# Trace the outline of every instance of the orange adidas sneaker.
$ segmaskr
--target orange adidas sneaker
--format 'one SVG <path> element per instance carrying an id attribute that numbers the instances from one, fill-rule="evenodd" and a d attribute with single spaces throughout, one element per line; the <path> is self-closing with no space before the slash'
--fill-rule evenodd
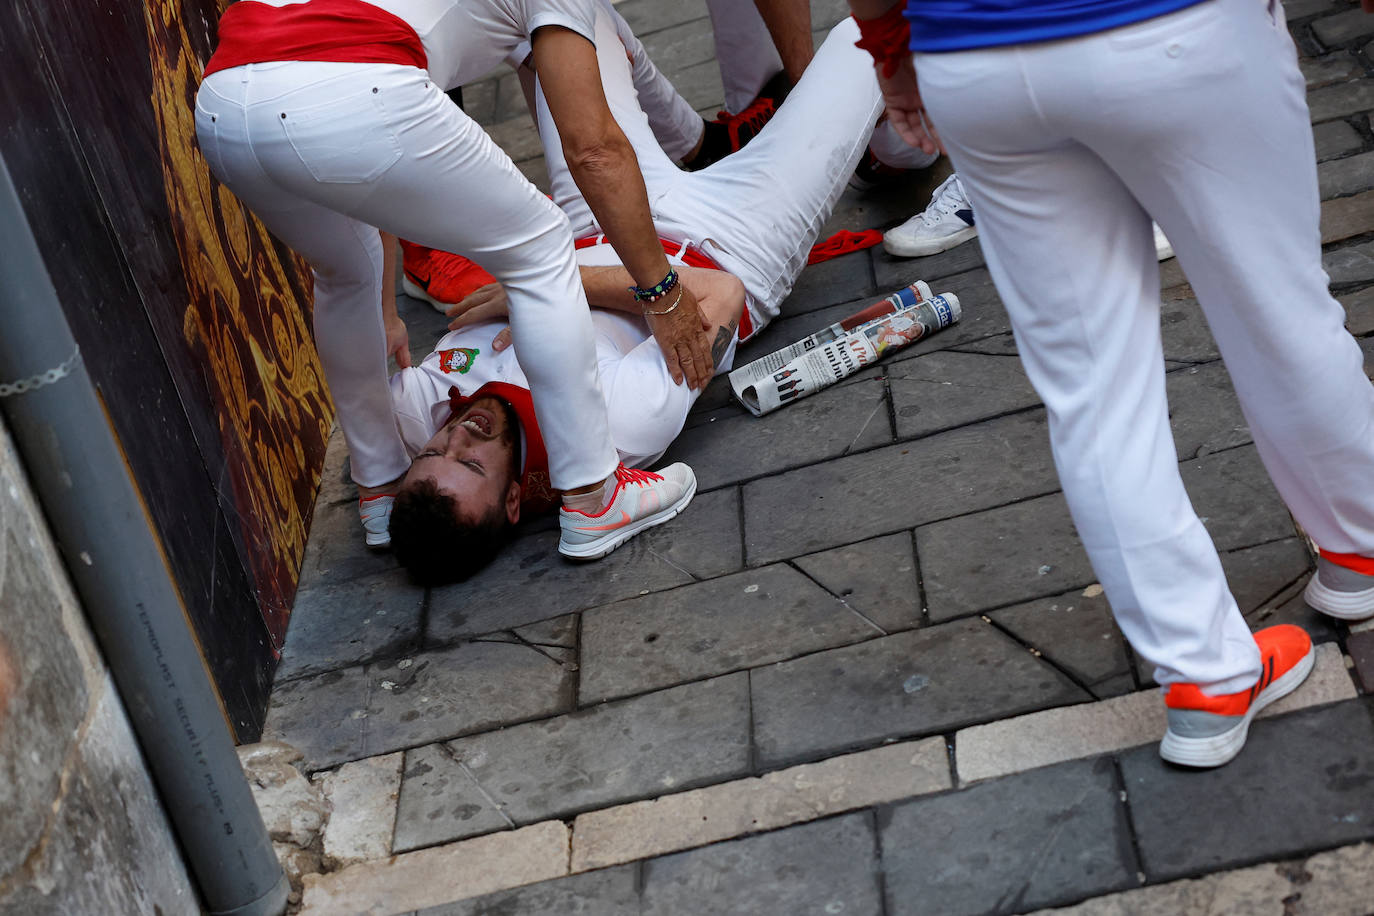
<path id="1" fill-rule="evenodd" d="M 1160 745 L 1160 756 L 1173 763 L 1195 767 L 1216 767 L 1227 763 L 1239 753 L 1245 743 L 1251 721 L 1260 710 L 1296 689 L 1310 673 L 1314 663 L 1315 653 L 1309 635 L 1301 628 L 1288 623 L 1263 629 L 1253 634 L 1261 654 L 1262 671 L 1258 681 L 1247 690 L 1218 696 L 1205 695 L 1196 684 L 1176 683 L 1169 685 L 1165 693 L 1168 729 Z"/>

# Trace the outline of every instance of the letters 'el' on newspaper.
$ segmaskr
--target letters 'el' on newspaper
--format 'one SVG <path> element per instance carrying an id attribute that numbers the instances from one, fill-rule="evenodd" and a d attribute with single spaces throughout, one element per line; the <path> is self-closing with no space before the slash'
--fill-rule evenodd
<path id="1" fill-rule="evenodd" d="M 830 386 L 872 363 L 885 354 L 915 342 L 958 321 L 962 313 L 957 296 L 948 292 L 933 296 L 925 283 L 918 281 L 857 314 L 731 372 L 729 378 L 734 396 L 756 417 Z"/>

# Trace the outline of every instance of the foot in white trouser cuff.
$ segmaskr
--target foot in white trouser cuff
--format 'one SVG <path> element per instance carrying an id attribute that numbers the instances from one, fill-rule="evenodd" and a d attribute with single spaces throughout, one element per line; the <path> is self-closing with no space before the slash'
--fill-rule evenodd
<path id="1" fill-rule="evenodd" d="M 956 174 L 951 176 L 933 193 L 931 202 L 925 210 L 884 234 L 883 246 L 888 253 L 901 257 L 915 257 L 932 255 L 947 250 L 975 237 L 977 233 L 972 207 Z"/>
<path id="2" fill-rule="evenodd" d="M 389 531 L 389 524 L 395 497 L 391 495 L 378 495 L 367 497 L 360 497 L 358 505 L 360 518 L 365 535 L 366 545 L 370 548 L 379 550 L 390 546 L 391 539 Z"/>
<path id="3" fill-rule="evenodd" d="M 1343 620 L 1353 622 L 1374 618 L 1374 577 L 1334 563 L 1323 557 L 1318 559 L 1316 572 L 1305 589 L 1304 598 L 1308 605 L 1326 615 Z"/>
<path id="4" fill-rule="evenodd" d="M 613 476 L 615 487 L 609 500 L 599 513 L 594 514 L 565 507 L 559 510 L 560 534 L 559 553 L 575 559 L 596 559 L 604 556 L 636 534 L 673 518 L 688 505 L 696 491 L 696 479 L 690 468 L 682 463 L 675 463 L 656 473 L 619 466 Z"/>

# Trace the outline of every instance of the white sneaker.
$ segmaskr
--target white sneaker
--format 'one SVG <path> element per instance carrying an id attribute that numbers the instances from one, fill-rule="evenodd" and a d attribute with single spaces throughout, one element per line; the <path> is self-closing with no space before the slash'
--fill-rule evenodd
<path id="1" fill-rule="evenodd" d="M 391 540 L 389 532 L 389 522 L 395 497 L 391 495 L 378 495 L 370 497 L 360 497 L 358 507 L 367 546 L 373 549 L 380 549 L 389 547 Z"/>
<path id="2" fill-rule="evenodd" d="M 1309 606 L 1331 617 L 1350 622 L 1357 622 L 1374 618 L 1374 576 L 1366 575 L 1320 557 L 1317 562 L 1317 569 L 1305 589 L 1304 598 Z"/>
<path id="3" fill-rule="evenodd" d="M 1153 235 L 1157 258 L 1161 262 L 1170 258 L 1174 257 L 1174 251 L 1171 244 L 1157 223 L 1152 223 Z"/>
<path id="4" fill-rule="evenodd" d="M 696 478 L 687 464 L 675 463 L 656 473 L 619 466 L 614 473 L 616 488 L 608 504 L 597 515 L 562 507 L 559 513 L 561 535 L 558 550 L 565 556 L 576 559 L 596 559 L 606 555 L 637 533 L 671 519 L 689 504 L 696 491 Z"/>
<path id="5" fill-rule="evenodd" d="M 927 209 L 884 234 L 883 244 L 886 251 L 898 257 L 915 257 L 932 255 L 947 250 L 975 237 L 977 233 L 973 211 L 957 175 L 952 175 L 935 190 Z"/>

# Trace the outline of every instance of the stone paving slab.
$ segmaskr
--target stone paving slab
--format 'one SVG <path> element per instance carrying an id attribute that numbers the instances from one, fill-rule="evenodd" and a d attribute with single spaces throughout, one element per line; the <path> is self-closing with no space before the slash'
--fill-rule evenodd
<path id="1" fill-rule="evenodd" d="M 1353 670 L 1363 692 L 1367 694 L 1374 694 L 1374 631 L 1352 632 L 1347 639 L 1347 646 L 1353 665 Z"/>
<path id="2" fill-rule="evenodd" d="M 1314 127 L 1314 140 L 1318 163 L 1347 155 L 1362 148 L 1364 144 L 1363 138 L 1347 121 L 1331 121 Z"/>
<path id="3" fill-rule="evenodd" d="M 1136 889 L 1089 900 L 1077 906 L 1038 912 L 1033 916 L 1224 916 L 1368 916 L 1367 902 L 1374 898 L 1374 844 L 1356 844 L 1301 859 L 1272 863 Z"/>
<path id="4" fill-rule="evenodd" d="M 497 806 L 445 743 L 438 743 L 406 751 L 395 819 L 393 850 L 399 853 L 512 828 L 514 822 Z"/>
<path id="5" fill-rule="evenodd" d="M 765 667 L 752 672 L 753 719 L 758 765 L 776 767 L 904 737 L 934 734 L 1043 708 L 1088 700 L 1091 696 L 991 626 L 975 619 L 920 629 Z"/>
<path id="6" fill-rule="evenodd" d="M 643 915 L 648 916 L 683 916 L 708 912 L 714 916 L 797 916 L 801 914 L 843 913 L 847 916 L 882 916 L 876 843 L 870 814 L 856 813 L 651 860 L 643 864 Z"/>
<path id="7" fill-rule="evenodd" d="M 848 543 L 1055 490 L 1058 484 L 1049 453 L 1043 410 L 1037 410 L 941 433 L 915 442 L 899 444 L 754 481 L 744 487 L 747 562 L 756 565 Z"/>
<path id="8" fill-rule="evenodd" d="M 1161 761 L 1155 748 L 1142 748 L 1122 756 L 1121 765 L 1144 871 L 1152 880 L 1171 879 L 1263 860 L 1303 854 L 1327 846 L 1374 838 L 1374 702 L 1365 697 L 1254 724 L 1244 752 L 1225 767 L 1204 772 L 1173 768 Z"/>
<path id="9" fill-rule="evenodd" d="M 357 579 L 339 580 L 316 579 L 310 586 L 298 589 L 280 662 L 274 678 L 277 684 L 308 675 L 349 667 L 381 657 L 395 657 L 415 651 L 419 647 L 424 590 L 411 585 L 406 571 L 395 568 Z"/>
<path id="10" fill-rule="evenodd" d="M 903 258 L 889 254 L 882 249 L 875 249 L 874 264 L 874 273 L 879 290 L 897 289 L 917 278 L 924 280 L 935 289 L 944 290 L 947 286 L 958 295 L 958 290 L 946 283 L 953 276 L 985 267 L 986 263 L 978 237 L 940 253 L 916 258 Z M 919 209 L 924 210 L 924 203 Z"/>
<path id="11" fill-rule="evenodd" d="M 300 916 L 338 916 L 345 913 L 388 916 L 562 876 L 567 873 L 568 828 L 559 822 L 546 822 L 518 830 L 360 864 L 326 875 L 307 875 Z"/>
<path id="12" fill-rule="evenodd" d="M 797 571 L 785 565 L 774 565 L 607 606 L 583 613 L 578 704 L 586 705 L 622 696 L 637 694 L 790 658 L 875 637 L 883 632 Z"/>
<path id="13" fill-rule="evenodd" d="M 995 607 L 1061 592 L 1093 583 L 1096 579 L 1072 523 L 1062 493 L 1054 494 L 955 518 L 916 529 L 916 540 L 930 620 L 939 623 Z"/>
<path id="14" fill-rule="evenodd" d="M 1039 651 L 1044 658 L 1065 672 L 1099 699 L 1130 693 L 1138 688 L 1132 673 L 1132 657 L 1112 617 L 1110 606 L 1098 585 L 990 612 L 988 616 L 1017 640 Z"/>
<path id="15" fill-rule="evenodd" d="M 1350 10 L 1317 20 L 1312 25 L 1312 30 L 1321 43 L 1328 47 L 1335 47 L 1374 34 L 1374 22 L 1369 22 L 1368 15 L 1358 8 Z"/>
<path id="16" fill-rule="evenodd" d="M 638 884 L 638 864 L 561 878 L 422 910 L 413 916 L 497 916 L 501 914 L 525 916 L 641 916 Z"/>
<path id="17" fill-rule="evenodd" d="M 661 526 L 635 538 L 601 561 L 579 564 L 563 559 L 557 552 L 557 532 L 549 531 L 522 537 L 507 547 L 492 564 L 465 582 L 431 590 L 426 640 L 436 643 L 518 627 L 568 613 L 693 582 L 697 576 L 716 576 L 741 567 L 738 495 L 732 490 L 700 495 L 671 525 Z"/>
<path id="18" fill-rule="evenodd" d="M 700 489 L 707 490 L 889 443 L 893 440 L 886 390 L 876 369 L 863 374 L 869 381 L 838 385 L 761 418 L 742 412 L 683 431 L 670 450 L 671 460 L 685 461 L 695 470 Z"/>
<path id="19" fill-rule="evenodd" d="M 1374 152 L 1366 152 L 1344 158 L 1320 163 L 1317 168 L 1320 197 L 1324 199 L 1353 194 L 1371 189 L 1374 185 Z"/>
<path id="20" fill-rule="evenodd" d="M 580 815 L 574 823 L 572 871 L 580 871 L 697 847 L 751 833 L 775 829 L 863 807 L 948 789 L 951 783 L 944 739 L 935 738 L 917 742 L 892 745 L 747 779 Z"/>
<path id="21" fill-rule="evenodd" d="M 1308 92 L 1307 99 L 1312 121 L 1315 123 L 1352 115 L 1374 108 L 1374 79 L 1356 79 Z"/>
<path id="22" fill-rule="evenodd" d="M 1166 375 L 1166 388 L 1169 407 L 1169 417 L 1179 459 L 1195 458 L 1250 443 L 1252 438 L 1229 376 L 1223 364 L 1218 362 L 1181 369 Z"/>
<path id="23" fill-rule="evenodd" d="M 963 791 L 911 801 L 879 812 L 888 914 L 900 916 L 930 913 L 949 914 L 1013 913 L 1131 887 L 1136 885 L 1137 865 L 1115 770 L 1109 758 L 1050 767 L 984 784 Z"/>
<path id="24" fill-rule="evenodd" d="M 359 532 L 359 517 L 355 502 L 349 499 L 344 503 L 324 504 L 317 502 L 303 559 L 299 582 L 305 589 L 321 582 L 336 583 L 395 571 L 395 562 L 389 552 L 369 550 Z"/>
<path id="25" fill-rule="evenodd" d="M 1340 83 L 1356 79 L 1363 75 L 1364 69 L 1351 50 L 1341 50 L 1317 57 L 1301 59 L 1299 64 L 1309 91 L 1309 107 L 1313 107 L 1310 91 L 1335 83 Z M 1323 120 L 1314 116 L 1313 121 Z"/>
<path id="26" fill-rule="evenodd" d="M 1347 327 L 1354 335 L 1365 335 L 1374 334 L 1374 287 L 1370 287 L 1338 298 L 1347 311 Z M 1366 345 L 1366 369 L 1368 375 L 1371 371 L 1369 350 Z"/>
<path id="27" fill-rule="evenodd" d="M 567 649 L 538 650 L 502 643 L 470 643 L 405 659 L 352 668 L 290 682 L 275 690 L 263 737 L 285 741 L 304 752 L 306 770 L 313 770 L 476 731 L 562 712 L 572 708 L 574 684 Z"/>
<path id="28" fill-rule="evenodd" d="M 1218 360 L 1220 355 L 1200 307 L 1194 298 L 1167 300 L 1161 305 L 1161 329 L 1164 355 L 1166 360 L 1185 363 L 1203 363 Z"/>
<path id="29" fill-rule="evenodd" d="M 798 568 L 855 611 L 870 620 L 887 633 L 915 628 L 923 623 L 921 612 L 912 537 L 905 532 L 798 558 L 795 562 Z"/>
<path id="30" fill-rule="evenodd" d="M 1017 357 L 941 351 L 893 364 L 887 371 L 898 439 L 909 439 L 1021 410 L 1041 403 L 1031 386 Z"/>
<path id="31" fill-rule="evenodd" d="M 402 785 L 397 833 L 436 842 L 470 834 L 492 819 L 446 804 L 446 793 L 471 779 L 481 790 L 475 796 L 461 789 L 472 805 L 479 799 L 515 824 L 524 824 L 743 776 L 750 770 L 748 675 L 743 672 L 449 742 L 449 754 L 424 754 L 422 766 L 408 766 Z"/>

